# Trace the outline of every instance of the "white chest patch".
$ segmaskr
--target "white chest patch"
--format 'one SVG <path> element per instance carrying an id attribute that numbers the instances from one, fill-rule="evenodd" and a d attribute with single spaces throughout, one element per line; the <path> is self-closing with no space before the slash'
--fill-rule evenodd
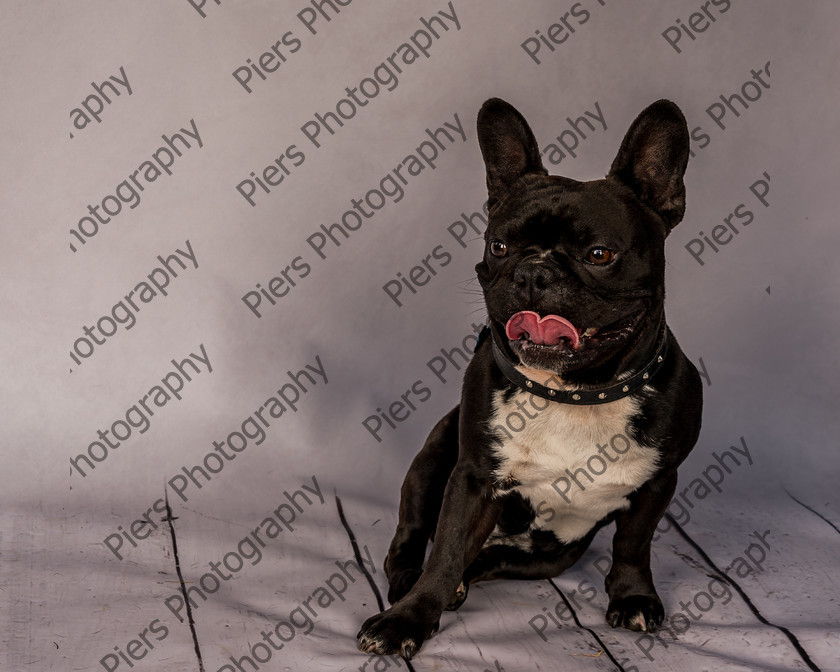
<path id="1" fill-rule="evenodd" d="M 629 421 L 638 411 L 638 403 L 629 397 L 605 404 L 589 406 L 555 403 L 518 390 L 506 403 L 503 393 L 498 391 L 493 401 L 494 413 L 490 421 L 490 429 L 501 442 L 494 450 L 501 463 L 495 475 L 500 483 L 516 483 L 513 487 L 499 489 L 500 495 L 513 490 L 529 500 L 537 516 L 531 528 L 551 530 L 561 542 L 567 543 L 583 537 L 600 520 L 610 513 L 630 506 L 627 496 L 647 481 L 656 469 L 658 454 L 656 448 L 640 446 L 629 436 Z"/>

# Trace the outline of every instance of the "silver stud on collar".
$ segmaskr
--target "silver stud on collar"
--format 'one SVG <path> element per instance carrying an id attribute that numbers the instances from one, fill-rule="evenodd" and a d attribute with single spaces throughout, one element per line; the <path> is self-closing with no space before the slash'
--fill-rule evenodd
<path id="1" fill-rule="evenodd" d="M 552 389 L 548 389 L 548 394 L 553 397 L 554 396 L 556 395 L 556 391 Z"/>
<path id="2" fill-rule="evenodd" d="M 622 388 L 622 392 L 626 392 L 625 393 L 629 391 L 629 387 L 628 385 L 624 385 Z"/>
<path id="3" fill-rule="evenodd" d="M 599 399 L 605 399 L 607 395 L 606 394 L 606 393 L 601 392 L 603 393 L 599 393 L 598 396 Z"/>
<path id="4" fill-rule="evenodd" d="M 572 399 L 576 401 L 581 399 L 579 398 L 581 398 L 579 394 L 576 393 L 572 395 Z"/>
<path id="5" fill-rule="evenodd" d="M 644 373 L 642 377 L 645 381 L 646 380 L 649 378 L 649 373 Z"/>
<path id="6" fill-rule="evenodd" d="M 660 363 L 663 361 L 663 357 L 661 356 L 660 355 L 657 359 L 657 362 Z"/>
<path id="7" fill-rule="evenodd" d="M 526 387 L 530 388 L 529 389 L 533 387 L 533 383 L 531 380 L 527 380 L 526 383 Z"/>

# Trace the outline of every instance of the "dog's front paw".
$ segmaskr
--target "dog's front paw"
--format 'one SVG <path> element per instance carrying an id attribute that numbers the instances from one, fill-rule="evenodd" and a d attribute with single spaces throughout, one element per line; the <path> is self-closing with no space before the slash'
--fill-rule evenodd
<path id="1" fill-rule="evenodd" d="M 357 635 L 359 650 L 368 653 L 383 655 L 398 654 L 407 660 L 411 659 L 420 648 L 425 640 L 435 633 L 439 626 L 439 621 L 429 624 L 421 618 L 402 609 L 391 608 L 366 620 Z"/>
<path id="2" fill-rule="evenodd" d="M 658 596 L 648 596 L 636 595 L 622 598 L 617 598 L 610 601 L 606 615 L 607 622 L 613 627 L 622 627 L 634 631 L 653 632 L 662 622 L 664 618 L 664 608 Z"/>

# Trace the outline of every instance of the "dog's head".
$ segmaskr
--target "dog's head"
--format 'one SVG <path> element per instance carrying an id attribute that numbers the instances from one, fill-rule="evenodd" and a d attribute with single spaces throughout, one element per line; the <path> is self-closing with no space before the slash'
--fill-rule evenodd
<path id="1" fill-rule="evenodd" d="M 490 99 L 478 114 L 478 138 L 486 166 L 490 213 L 483 260 L 476 267 L 497 344 L 522 365 L 562 374 L 568 379 L 580 379 L 580 372 L 599 370 L 613 376 L 633 358 L 633 352 L 649 348 L 662 329 L 664 292 L 664 241 L 671 229 L 681 221 L 685 208 L 684 174 L 689 154 L 689 136 L 685 120 L 677 105 L 661 99 L 644 110 L 630 127 L 606 178 L 585 182 L 546 174 L 532 130 L 519 112 L 501 99 Z"/>

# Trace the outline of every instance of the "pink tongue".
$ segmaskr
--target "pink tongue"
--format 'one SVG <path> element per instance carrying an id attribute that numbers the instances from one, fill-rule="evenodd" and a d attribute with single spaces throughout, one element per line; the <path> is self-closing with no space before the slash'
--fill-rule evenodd
<path id="1" fill-rule="evenodd" d="M 580 336 L 571 322 L 557 315 L 548 315 L 542 318 L 536 313 L 532 311 L 520 311 L 512 316 L 506 324 L 506 334 L 510 340 L 520 339 L 527 332 L 529 340 L 536 344 L 551 346 L 559 344 L 564 337 L 569 339 L 572 345 L 576 350 L 580 341 Z"/>

